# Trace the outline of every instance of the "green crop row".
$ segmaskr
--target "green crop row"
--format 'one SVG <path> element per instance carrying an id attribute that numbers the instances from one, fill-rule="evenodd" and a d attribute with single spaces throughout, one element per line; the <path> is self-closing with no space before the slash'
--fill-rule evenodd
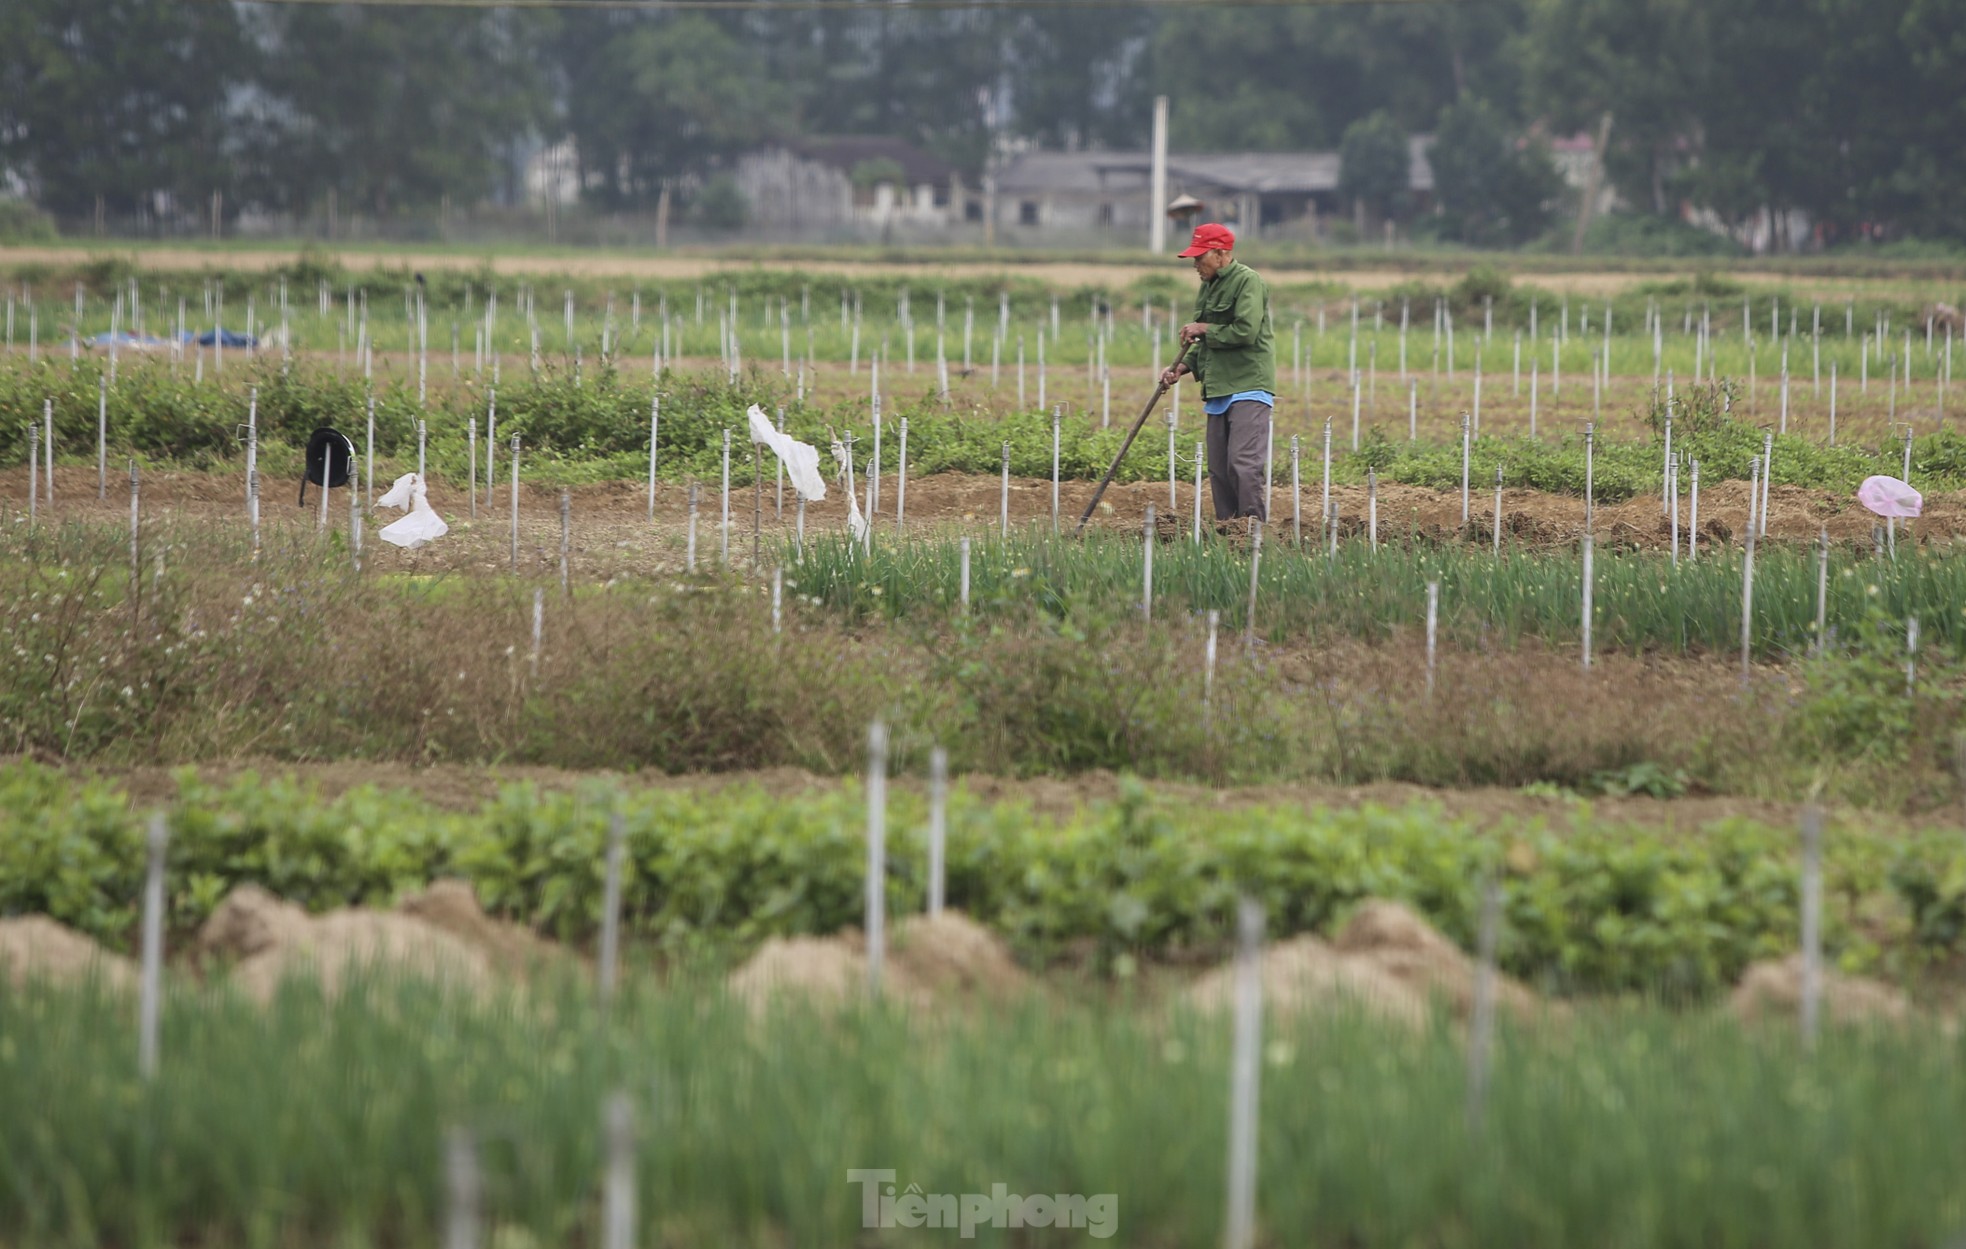
<path id="1" fill-rule="evenodd" d="M 333 1002 L 299 989 L 265 1007 L 184 987 L 165 995 L 156 1078 L 137 1077 L 136 1011 L 126 998 L 0 986 L 0 1118 L 10 1125 L 0 1203 L 0 1238 L 19 1245 L 236 1245 L 251 1249 L 444 1245 L 456 1129 L 475 1145 L 483 1242 L 507 1249 L 602 1243 L 603 1104 L 620 1093 L 634 1122 L 630 1232 L 636 1244 L 854 1247 L 931 1238 L 993 1246 L 1075 1242 L 1162 1247 L 1214 1243 L 1223 1223 L 1231 1041 L 1222 1016 L 1152 1016 L 1094 1001 L 943 1011 L 930 1027 L 893 1011 L 748 1013 L 730 1001 L 631 983 L 604 1015 L 583 986 L 537 986 L 520 999 L 477 1002 L 407 984 L 359 982 Z M 1966 1069 L 1959 1041 L 1933 1028 L 1833 1030 L 1806 1054 L 1790 1034 L 1646 1009 L 1582 1011 L 1550 1032 L 1501 1026 L 1478 1121 L 1470 1117 L 1467 1047 L 1449 1028 L 1406 1035 L 1348 1014 L 1301 1016 L 1265 1011 L 1256 1194 L 1259 1243 L 1357 1249 L 1402 1246 L 1754 1245 L 1761 1249 L 1913 1249 L 1950 1243 L 1966 1220 Z M 892 1194 L 1074 1194 L 1099 1200 L 1080 1229 L 975 1229 L 869 1231 L 851 1169 L 893 1169 Z"/>
<path id="2" fill-rule="evenodd" d="M 15 318 L 8 346 L 25 347 L 33 306 L 42 350 L 65 351 L 71 325 L 85 335 L 107 332 L 122 297 L 121 329 L 132 328 L 131 295 L 142 305 L 143 330 L 156 335 L 175 331 L 182 298 L 186 326 L 208 328 L 221 318 L 233 330 L 284 331 L 314 350 L 331 350 L 366 327 L 380 349 L 409 350 L 425 332 L 433 357 L 449 357 L 454 326 L 462 355 L 472 354 L 474 329 L 486 323 L 487 296 L 496 299 L 493 334 L 503 352 L 525 354 L 536 323 L 546 350 L 597 354 L 605 328 L 611 343 L 645 354 L 663 318 L 714 354 L 721 321 L 729 317 L 755 346 L 751 354 L 775 355 L 787 324 L 802 355 L 808 329 L 825 341 L 824 358 L 846 359 L 854 319 L 861 320 L 864 352 L 884 336 L 897 341 L 910 323 L 928 345 L 939 329 L 954 343 L 968 325 L 984 349 L 1004 317 L 1011 338 L 1056 330 L 1055 351 L 1080 353 L 1095 321 L 1111 315 L 1111 341 L 1136 352 L 1149 340 L 1141 305 L 1162 326 L 1191 307 L 1195 282 L 1177 262 L 1158 275 L 1064 287 L 1030 276 L 949 277 L 867 269 L 846 278 L 783 267 L 731 270 L 708 280 L 672 281 L 565 275 L 543 279 L 447 267 L 422 274 L 426 330 L 418 331 L 415 278 L 408 268 L 355 270 L 324 253 L 305 253 L 285 266 L 228 271 L 218 253 L 203 273 L 141 271 L 128 259 L 108 255 L 64 272 L 33 264 L 5 266 Z M 1739 350 L 1747 333 L 1764 343 L 1764 374 L 1776 371 L 1765 342 L 1791 336 L 1800 374 L 1810 339 L 1819 332 L 1826 354 L 1840 351 L 1851 375 L 1861 338 L 1882 326 L 1893 345 L 1910 329 L 1920 362 L 1943 355 L 1943 327 L 1925 355 L 1926 299 L 1877 297 L 1824 302 L 1800 298 L 1784 287 L 1745 284 L 1710 272 L 1630 284 L 1613 295 L 1579 296 L 1526 284 L 1491 266 L 1478 265 L 1454 282 L 1409 279 L 1369 292 L 1283 270 L 1269 272 L 1275 321 L 1282 335 L 1350 343 L 1353 299 L 1358 299 L 1357 336 L 1393 344 L 1404 319 L 1418 354 L 1433 342 L 1435 301 L 1447 306 L 1464 345 L 1489 326 L 1501 334 L 1560 335 L 1578 367 L 1603 340 L 1607 315 L 1627 373 L 1651 370 L 1650 316 L 1656 311 L 1668 352 L 1685 354 L 1681 374 L 1691 373 L 1691 336 L 1706 323 L 1720 348 Z"/>
<path id="3" fill-rule="evenodd" d="M 948 903 L 1001 932 L 1027 959 L 1042 963 L 1089 944 L 1109 969 L 1137 959 L 1220 954 L 1239 893 L 1265 903 L 1275 935 L 1327 930 L 1367 896 L 1405 900 L 1462 944 L 1470 945 L 1479 879 L 1501 872 L 1509 931 L 1499 954 L 1506 968 L 1552 993 L 1640 989 L 1697 997 L 1729 984 L 1749 961 L 1792 950 L 1797 929 L 1797 873 L 1791 832 L 1734 819 L 1691 832 L 1620 826 L 1579 807 L 1552 807 L 1552 817 L 1486 833 L 1424 802 L 1394 809 L 1224 808 L 1173 801 L 1126 781 L 1118 801 L 1091 803 L 1062 818 L 956 793 L 949 810 Z M 832 932 L 860 921 L 865 865 L 865 801 L 852 783 L 787 797 L 742 784 L 720 789 L 555 793 L 512 784 L 476 811 L 440 811 L 403 792 L 362 787 L 330 800 L 293 781 L 247 775 L 222 788 L 183 775 L 170 803 L 169 923 L 179 933 L 198 925 L 231 887 L 254 882 L 313 909 L 389 903 L 441 875 L 470 880 L 489 911 L 576 943 L 592 938 L 600 917 L 603 852 L 611 812 L 622 814 L 628 848 L 622 912 L 629 932 L 671 955 L 738 950 L 771 935 Z M 143 857 L 140 815 L 116 786 L 21 763 L 1 770 L 0 913 L 43 913 L 122 946 L 133 932 Z M 1966 850 L 1951 833 L 1882 838 L 1851 824 L 1834 829 L 1827 843 L 1828 942 L 1855 966 L 1885 955 L 1902 970 L 1966 941 Z M 905 789 L 890 798 L 888 903 L 897 914 L 921 908 L 925 891 L 924 802 Z"/>
<path id="4" fill-rule="evenodd" d="M 1534 638 L 1571 643 L 1582 636 L 1583 567 L 1579 550 L 1489 552 L 1387 525 L 1375 551 L 1363 535 L 1350 534 L 1334 555 L 1317 548 L 1313 530 L 1303 551 L 1290 544 L 1288 526 L 1271 532 L 1256 570 L 1256 631 L 1271 641 L 1338 636 L 1385 638 L 1421 627 L 1430 581 L 1439 583 L 1439 635 L 1469 646 Z M 1707 551 L 1696 560 L 1606 548 L 1593 553 L 1593 644 L 1601 651 L 1736 654 L 1740 649 L 1745 555 L 1737 550 Z M 1140 538 L 1099 530 L 1074 543 L 1022 528 L 1008 538 L 972 541 L 968 569 L 970 611 L 992 617 L 1137 609 L 1146 586 Z M 866 550 L 846 536 L 826 535 L 784 555 L 793 588 L 854 620 L 948 615 L 960 609 L 964 561 L 958 543 L 944 538 L 884 540 Z M 1828 638 L 1851 641 L 1877 616 L 1895 622 L 1900 655 L 1906 619 L 1916 617 L 1926 651 L 1957 650 L 1966 636 L 1966 556 L 1906 548 L 1893 558 L 1833 550 L 1823 605 Z M 1252 560 L 1213 540 L 1197 544 L 1184 539 L 1155 547 L 1152 589 L 1155 613 L 1184 618 L 1218 610 L 1223 628 L 1240 633 L 1248 623 Z M 1820 566 L 1817 551 L 1770 546 L 1755 553 L 1750 646 L 1758 657 L 1799 656 L 1815 648 Z"/>
<path id="5" fill-rule="evenodd" d="M 521 438 L 528 480 L 646 478 L 653 411 L 659 394 L 658 473 L 664 480 L 720 480 L 725 431 L 732 435 L 732 480 L 749 485 L 753 468 L 744 412 L 753 403 L 783 414 L 788 432 L 821 448 L 849 437 L 860 469 L 871 462 L 875 439 L 866 403 L 798 402 L 775 370 L 749 369 L 736 383 L 666 371 L 658 383 L 605 367 L 518 372 L 502 387 L 473 378 L 433 388 L 419 404 L 414 379 L 385 378 L 375 391 L 374 450 L 386 460 L 412 453 L 423 421 L 432 475 L 462 484 L 472 473 L 469 435 L 495 413 L 499 442 Z M 291 368 L 263 359 L 201 382 L 157 364 L 121 369 L 115 388 L 102 389 L 107 367 L 102 361 L 0 364 L 0 429 L 22 432 L 0 440 L 0 463 L 23 463 L 29 455 L 25 432 L 52 402 L 58 457 L 91 462 L 104 429 L 109 456 L 210 467 L 240 459 L 250 411 L 267 445 L 300 445 L 317 426 L 334 425 L 365 446 L 370 389 L 358 376 L 314 365 Z M 901 467 L 900 421 L 907 420 L 909 473 L 1000 472 L 1006 446 L 1014 476 L 1042 479 L 1054 473 L 1053 418 L 1043 410 L 1017 409 L 1003 415 L 940 403 L 930 382 L 892 378 L 884 407 L 880 461 L 885 474 Z M 1492 484 L 1499 469 L 1508 485 L 1581 496 L 1589 476 L 1596 499 L 1609 503 L 1660 490 L 1664 472 L 1662 407 L 1651 414 L 1651 437 L 1599 439 L 1587 470 L 1584 439 L 1572 431 L 1545 438 L 1483 435 L 1473 439 L 1467 473 L 1477 493 Z M 1745 479 L 1763 448 L 1764 430 L 1730 416 L 1734 386 L 1683 387 L 1675 399 L 1674 449 L 1680 457 L 1700 462 L 1703 482 Z M 1382 481 L 1458 490 L 1463 472 L 1461 444 L 1407 440 L 1374 426 L 1353 452 L 1342 434 L 1332 452 L 1331 480 L 1356 485 L 1374 470 Z M 1869 475 L 1904 473 L 1904 444 L 1828 446 L 1786 433 L 1773 438 L 1773 482 L 1849 493 Z M 1094 480 L 1109 466 L 1126 432 L 1083 413 L 1068 413 L 1057 425 L 1057 473 L 1065 480 Z M 1925 490 L 1966 485 L 1966 435 L 1941 428 L 1914 439 L 1910 478 Z M 1168 479 L 1167 425 L 1158 419 L 1129 451 L 1120 481 Z M 1176 478 L 1191 480 L 1198 415 L 1191 404 L 1175 432 Z M 1305 438 L 1301 450 L 1300 477 L 1315 489 L 1324 473 L 1320 440 Z M 1280 435 L 1274 480 L 1289 481 L 1288 445 Z"/>

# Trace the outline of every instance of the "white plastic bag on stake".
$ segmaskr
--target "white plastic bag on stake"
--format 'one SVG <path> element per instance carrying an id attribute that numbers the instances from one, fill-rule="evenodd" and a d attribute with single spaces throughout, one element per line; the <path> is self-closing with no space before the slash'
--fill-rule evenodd
<path id="1" fill-rule="evenodd" d="M 841 474 L 846 477 L 848 485 L 845 493 L 849 506 L 848 526 L 851 537 L 857 542 L 866 536 L 868 525 L 852 485 L 852 467 L 850 454 L 844 444 L 836 438 L 831 443 L 832 454 Z"/>
<path id="2" fill-rule="evenodd" d="M 811 501 L 825 499 L 826 486 L 819 468 L 819 454 L 816 448 L 798 441 L 776 429 L 761 407 L 751 404 L 747 413 L 752 442 L 770 447 L 785 466 L 787 477 L 800 496 Z"/>
<path id="3" fill-rule="evenodd" d="M 418 548 L 447 533 L 449 527 L 428 503 L 425 485 L 417 473 L 401 476 L 386 494 L 376 502 L 378 507 L 391 507 L 407 510 L 409 514 L 380 530 L 378 536 L 383 540 L 408 549 Z"/>

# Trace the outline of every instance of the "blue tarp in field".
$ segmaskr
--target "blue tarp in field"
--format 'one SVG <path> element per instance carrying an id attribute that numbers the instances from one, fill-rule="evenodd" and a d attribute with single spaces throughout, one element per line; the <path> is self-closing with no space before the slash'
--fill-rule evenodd
<path id="1" fill-rule="evenodd" d="M 220 328 L 215 330 L 205 330 L 201 332 L 186 331 L 184 341 L 204 346 L 221 345 L 228 348 L 243 348 L 258 347 L 258 338 Z"/>

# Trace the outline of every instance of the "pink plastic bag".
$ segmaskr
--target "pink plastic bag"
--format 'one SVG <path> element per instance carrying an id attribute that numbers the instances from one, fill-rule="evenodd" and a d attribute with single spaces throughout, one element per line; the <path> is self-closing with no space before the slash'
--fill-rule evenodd
<path id="1" fill-rule="evenodd" d="M 1915 518 L 1922 514 L 1922 495 L 1907 483 L 1897 478 L 1879 475 L 1867 478 L 1861 485 L 1857 493 L 1858 501 L 1874 514 L 1889 518 Z"/>

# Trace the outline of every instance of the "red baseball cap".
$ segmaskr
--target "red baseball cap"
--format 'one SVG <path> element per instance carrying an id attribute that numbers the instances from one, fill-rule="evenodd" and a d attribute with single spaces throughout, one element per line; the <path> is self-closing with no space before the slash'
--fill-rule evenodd
<path id="1" fill-rule="evenodd" d="M 1178 255 L 1183 258 L 1193 258 L 1212 250 L 1233 250 L 1235 243 L 1234 234 L 1226 227 L 1218 223 L 1206 223 L 1194 228 L 1190 246 Z"/>

